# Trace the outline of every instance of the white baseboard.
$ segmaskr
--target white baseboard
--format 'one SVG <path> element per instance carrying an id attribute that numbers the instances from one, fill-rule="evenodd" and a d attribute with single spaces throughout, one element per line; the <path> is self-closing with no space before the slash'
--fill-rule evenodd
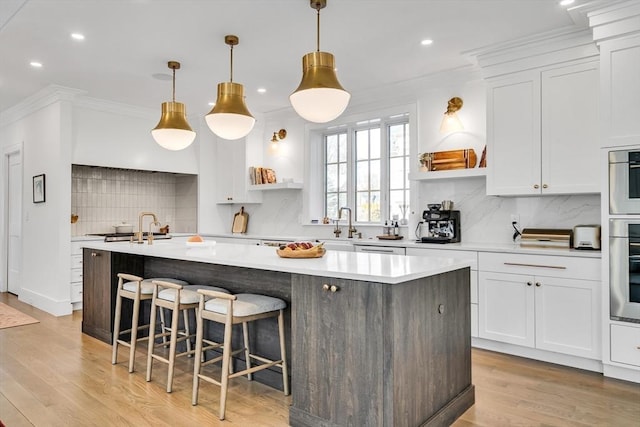
<path id="1" fill-rule="evenodd" d="M 605 364 L 603 373 L 607 377 L 609 377 L 623 380 L 638 383 L 640 383 L 640 370 L 638 369 L 627 368 L 623 367 Z"/>
<path id="2" fill-rule="evenodd" d="M 19 296 L 19 300 L 55 316 L 63 316 L 72 314 L 72 305 L 69 299 L 60 301 L 61 300 L 54 300 L 49 297 L 25 288 L 21 288 Z"/>
<path id="3" fill-rule="evenodd" d="M 479 338 L 472 338 L 472 346 L 475 347 L 508 354 L 561 365 L 592 371 L 602 373 L 603 371 L 603 363 L 599 360 L 589 359 L 542 350 L 530 348 Z"/>

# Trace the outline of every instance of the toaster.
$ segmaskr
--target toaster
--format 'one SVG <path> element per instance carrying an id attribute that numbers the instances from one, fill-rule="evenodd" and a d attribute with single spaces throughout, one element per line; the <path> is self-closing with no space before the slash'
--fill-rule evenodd
<path id="1" fill-rule="evenodd" d="M 580 249 L 601 250 L 601 229 L 600 225 L 578 225 L 574 227 L 573 234 L 573 240 L 572 247 L 575 249 Z"/>

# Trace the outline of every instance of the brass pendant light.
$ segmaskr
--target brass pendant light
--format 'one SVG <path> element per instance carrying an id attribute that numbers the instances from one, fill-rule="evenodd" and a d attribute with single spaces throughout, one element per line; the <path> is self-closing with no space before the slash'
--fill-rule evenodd
<path id="1" fill-rule="evenodd" d="M 179 102 L 175 102 L 175 70 L 180 68 L 180 63 L 176 61 L 168 61 L 168 67 L 173 70 L 173 80 L 172 101 L 162 103 L 162 114 L 159 123 L 151 132 L 154 139 L 158 144 L 164 148 L 175 151 L 183 149 L 187 147 L 194 141 L 196 134 L 191 128 L 187 121 L 185 104 Z"/>
<path id="2" fill-rule="evenodd" d="M 238 37 L 234 35 L 227 35 L 225 38 L 225 43 L 230 46 L 230 82 L 218 83 L 217 90 L 218 90 L 216 104 L 212 109 L 205 117 L 207 124 L 213 133 L 221 138 L 229 140 L 235 140 L 244 137 L 252 130 L 255 123 L 255 119 L 248 110 L 245 104 L 242 85 L 233 82 L 233 47 L 239 43 Z"/>
<path id="3" fill-rule="evenodd" d="M 302 80 L 295 92 L 290 95 L 290 101 L 294 109 L 302 118 L 315 123 L 325 123 L 335 119 L 343 113 L 349 103 L 350 95 L 340 84 L 335 73 L 335 59 L 331 53 L 320 51 L 320 10 L 326 6 L 326 0 L 310 0 L 310 6 L 317 11 L 317 51 L 306 54 L 303 58 L 303 73 Z"/>

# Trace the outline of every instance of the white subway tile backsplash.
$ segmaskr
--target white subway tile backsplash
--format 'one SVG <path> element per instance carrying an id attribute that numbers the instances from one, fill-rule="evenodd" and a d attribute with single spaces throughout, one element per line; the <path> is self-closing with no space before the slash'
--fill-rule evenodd
<path id="1" fill-rule="evenodd" d="M 138 215 L 141 211 L 155 212 L 162 225 L 169 224 L 172 232 L 195 232 L 197 228 L 197 177 L 167 173 L 103 168 L 73 165 L 72 170 L 72 212 L 78 215 L 79 219 L 71 228 L 73 237 L 90 233 L 108 233 L 114 231 L 113 225 L 124 222 L 132 224 L 137 231 Z M 147 231 L 149 226 L 149 220 L 145 219 L 142 230 Z"/>

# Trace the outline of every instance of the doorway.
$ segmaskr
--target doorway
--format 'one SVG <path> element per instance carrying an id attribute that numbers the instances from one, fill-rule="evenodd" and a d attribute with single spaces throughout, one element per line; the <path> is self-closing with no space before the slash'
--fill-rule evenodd
<path id="1" fill-rule="evenodd" d="M 4 290 L 19 296 L 21 289 L 22 246 L 21 231 L 22 185 L 22 147 L 18 145 L 5 148 L 3 158 L 5 166 L 4 171 L 4 178 L 5 185 L 3 190 L 5 211 L 4 216 L 5 220 L 3 224 L 6 238 L 5 242 L 3 242 L 5 258 L 3 261 L 3 271 L 6 272 L 4 279 L 6 286 L 2 286 Z"/>

